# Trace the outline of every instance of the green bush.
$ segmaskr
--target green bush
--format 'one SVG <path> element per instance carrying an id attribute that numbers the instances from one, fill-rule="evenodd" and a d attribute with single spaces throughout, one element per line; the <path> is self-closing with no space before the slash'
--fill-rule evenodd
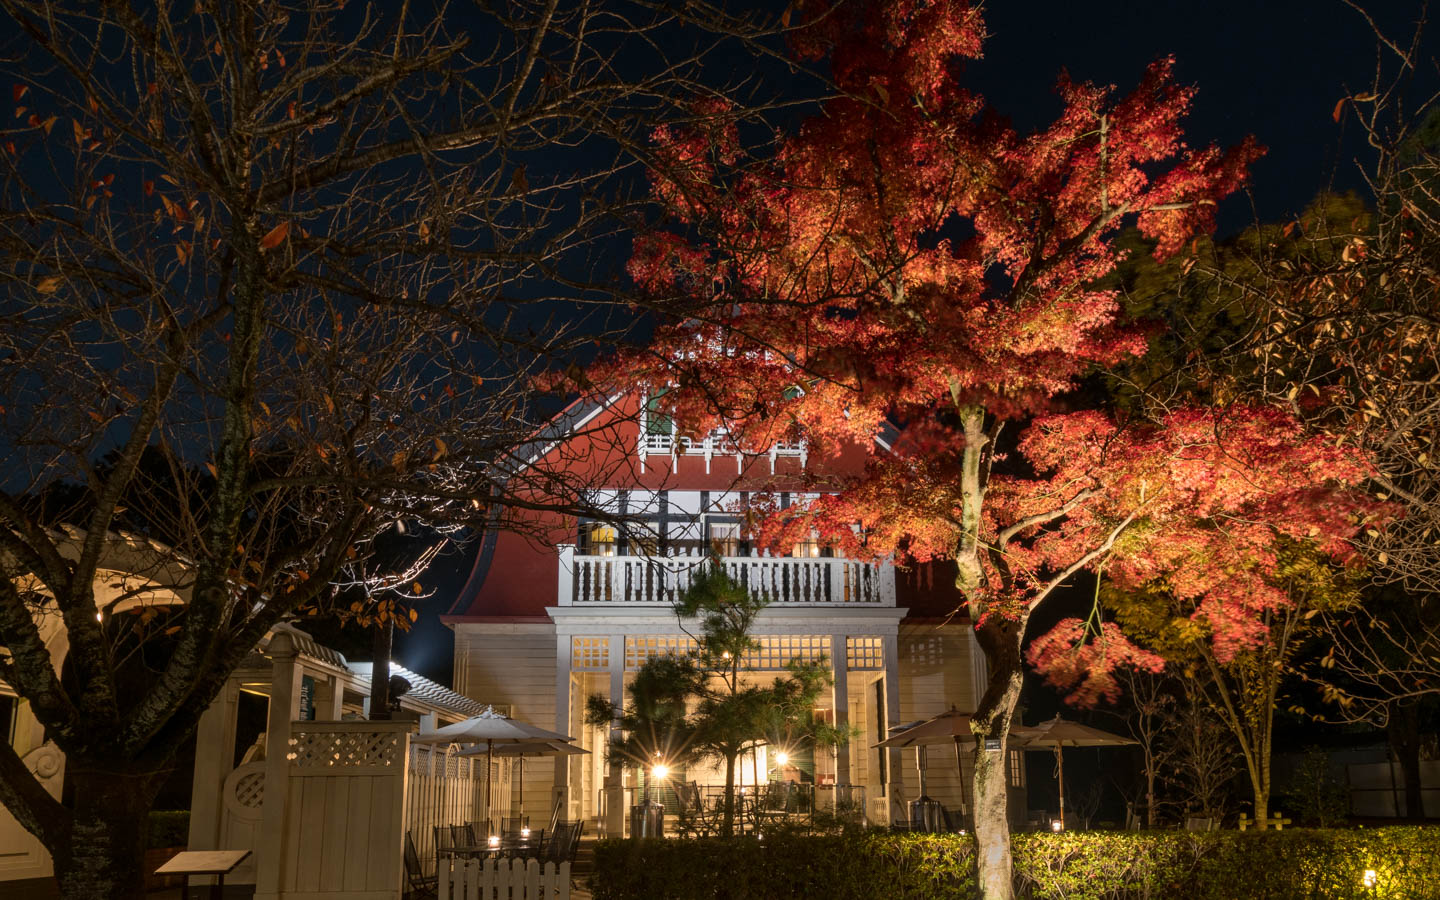
<path id="1" fill-rule="evenodd" d="M 156 810 L 150 812 L 147 823 L 147 848 L 186 847 L 188 843 L 190 812 L 186 810 Z"/>
<path id="2" fill-rule="evenodd" d="M 1421 900 L 1440 897 L 1440 828 L 1395 827 L 1377 829 L 1194 833 L 1176 832 L 1100 832 L 1014 835 L 1016 895 L 1033 900 L 1122 900 Z M 751 838 L 683 840 L 603 841 L 597 845 L 591 885 L 595 900 L 785 900 L 814 896 L 834 900 L 868 900 L 879 897 L 901 900 L 967 900 L 975 896 L 974 839 L 956 835 L 915 835 L 872 832 L 858 835 L 773 834 L 762 840 Z M 1373 888 L 1363 884 L 1366 870 L 1377 873 Z"/>

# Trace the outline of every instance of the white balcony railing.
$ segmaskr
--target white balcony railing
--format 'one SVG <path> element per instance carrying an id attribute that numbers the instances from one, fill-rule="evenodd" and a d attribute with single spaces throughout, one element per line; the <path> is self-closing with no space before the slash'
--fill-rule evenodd
<path id="1" fill-rule="evenodd" d="M 720 563 L 732 577 L 772 605 L 855 606 L 895 607 L 894 568 L 889 564 L 837 558 L 803 558 L 754 555 L 720 557 Z M 672 604 L 709 560 L 702 556 L 593 556 L 576 554 L 573 544 L 559 546 L 559 604 L 566 605 Z"/>

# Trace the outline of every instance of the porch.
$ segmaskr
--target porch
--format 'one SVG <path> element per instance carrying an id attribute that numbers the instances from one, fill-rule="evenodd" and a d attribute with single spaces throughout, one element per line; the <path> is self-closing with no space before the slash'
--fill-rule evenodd
<path id="1" fill-rule="evenodd" d="M 846 745 L 835 749 L 757 745 L 741 756 L 735 784 L 757 815 L 774 818 L 783 812 L 837 811 L 866 823 L 887 824 L 898 795 L 900 753 L 873 748 L 899 720 L 897 621 L 904 611 L 871 607 L 846 618 L 827 616 L 825 622 L 848 630 L 818 634 L 814 613 L 767 609 L 755 636 L 757 647 L 746 660 L 745 681 L 756 684 L 772 680 L 793 659 L 822 659 L 829 663 L 833 684 L 815 705 L 814 716 L 838 727 L 853 726 L 859 734 Z M 696 791 L 710 798 L 725 784 L 723 764 L 696 765 L 667 772 L 662 779 L 647 786 L 645 773 L 605 759 L 610 728 L 584 722 L 585 699 L 595 694 L 621 704 L 635 672 L 650 656 L 687 653 L 694 642 L 671 615 L 639 610 L 607 610 L 603 616 L 573 607 L 552 612 L 556 622 L 556 729 L 573 735 L 591 755 L 555 763 L 554 791 L 568 818 L 589 820 L 603 836 L 628 835 L 628 809 L 651 789 L 673 819 L 685 814 L 684 792 Z M 780 783 L 795 783 L 785 804 L 766 804 Z"/>

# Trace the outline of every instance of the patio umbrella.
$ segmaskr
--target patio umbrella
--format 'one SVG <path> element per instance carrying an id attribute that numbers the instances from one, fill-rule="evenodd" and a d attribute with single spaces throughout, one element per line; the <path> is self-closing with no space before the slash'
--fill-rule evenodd
<path id="1" fill-rule="evenodd" d="M 1137 741 L 1055 716 L 1055 718 L 1025 729 L 1027 736 L 1022 738 L 1021 749 L 1027 750 L 1053 748 L 1056 757 L 1059 786 L 1059 807 L 1061 828 L 1065 827 L 1063 768 L 1063 750 L 1064 746 L 1079 747 L 1090 747 L 1134 745 Z"/>
<path id="2" fill-rule="evenodd" d="M 486 757 L 485 810 L 489 815 L 491 792 L 490 765 L 497 746 L 504 744 L 520 744 L 544 741 L 572 742 L 574 738 L 534 726 L 487 709 L 483 712 L 466 720 L 412 737 L 412 743 L 427 744 L 461 743 L 484 744 Z"/>
<path id="3" fill-rule="evenodd" d="M 926 745 L 953 743 L 956 755 L 957 774 L 961 784 L 962 802 L 968 807 L 968 798 L 965 792 L 961 751 L 961 742 L 975 738 L 971 726 L 972 713 L 963 712 L 952 706 L 950 710 L 934 717 L 899 729 L 887 739 L 874 746 L 879 747 L 903 749 L 913 747 L 917 749 L 917 764 L 920 768 L 921 794 L 924 795 L 922 751 Z M 1011 738 L 1022 741 L 1028 737 L 1031 730 L 1019 725 L 1012 725 L 1009 734 Z"/>
<path id="4" fill-rule="evenodd" d="M 523 806 L 524 758 L 530 756 L 566 756 L 587 754 L 591 752 L 567 742 L 550 740 L 527 743 L 486 743 L 460 752 L 459 756 L 476 756 L 480 755 L 518 758 L 520 763 L 517 793 L 517 801 Z"/>

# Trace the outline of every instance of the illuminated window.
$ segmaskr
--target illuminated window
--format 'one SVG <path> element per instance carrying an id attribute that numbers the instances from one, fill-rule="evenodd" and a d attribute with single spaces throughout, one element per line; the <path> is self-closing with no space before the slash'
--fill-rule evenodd
<path id="1" fill-rule="evenodd" d="M 625 654 L 626 668 L 632 670 L 640 667 L 649 657 L 666 655 L 681 656 L 694 652 L 696 645 L 692 638 L 682 635 L 654 635 L 650 636 L 627 636 L 625 640 Z"/>
<path id="2" fill-rule="evenodd" d="M 582 526 L 579 551 L 583 555 L 588 555 L 612 557 L 616 554 L 617 540 L 615 527 L 607 525 L 594 523 Z"/>
<path id="3" fill-rule="evenodd" d="M 1009 782 L 1012 787 L 1023 787 L 1025 783 L 1024 759 L 1023 752 L 1018 750 L 1009 750 Z"/>
<path id="4" fill-rule="evenodd" d="M 742 529 L 740 523 L 730 522 L 717 522 L 711 521 L 709 525 L 709 540 L 711 552 L 719 556 L 737 556 L 744 555 L 745 543 L 742 537 Z"/>
<path id="5" fill-rule="evenodd" d="M 877 669 L 883 668 L 884 662 L 881 638 L 877 637 L 846 637 L 846 655 L 848 668 L 854 670 Z"/>
<path id="6" fill-rule="evenodd" d="M 794 659 L 807 661 L 819 658 L 829 659 L 831 650 L 831 640 L 829 635 L 777 635 L 758 638 L 759 648 L 746 655 L 744 661 L 745 667 L 757 669 L 782 669 Z"/>
<path id="7" fill-rule="evenodd" d="M 809 538 L 793 545 L 791 553 L 791 557 L 812 558 L 819 558 L 822 554 L 822 546 L 817 536 L 813 534 Z"/>
<path id="8" fill-rule="evenodd" d="M 607 669 L 609 665 L 608 639 L 601 637 L 573 637 L 572 642 L 572 669 L 579 670 L 586 670 Z"/>

